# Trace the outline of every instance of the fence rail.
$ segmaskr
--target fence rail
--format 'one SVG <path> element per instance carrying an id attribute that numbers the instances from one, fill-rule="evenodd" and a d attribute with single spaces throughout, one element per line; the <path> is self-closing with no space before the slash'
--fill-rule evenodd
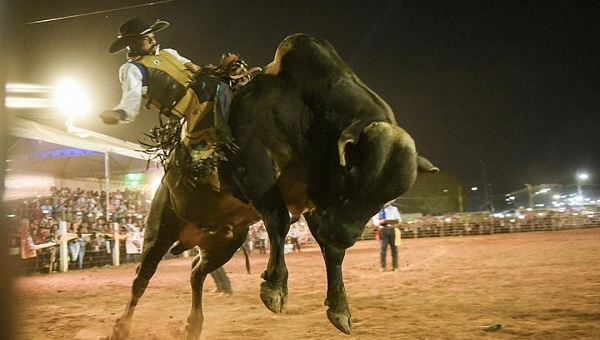
<path id="1" fill-rule="evenodd" d="M 600 215 L 591 213 L 535 213 L 516 216 L 473 218 L 467 218 L 459 219 L 454 217 L 436 218 L 431 217 L 418 219 L 409 223 L 400 223 L 397 227 L 401 230 L 402 238 L 442 237 L 498 234 L 543 231 L 552 231 L 587 228 L 595 228 L 600 227 Z M 376 228 L 367 226 L 362 236 L 361 240 L 372 240 L 377 238 Z"/>
<path id="2" fill-rule="evenodd" d="M 600 227 L 600 215 L 592 213 L 587 214 L 581 213 L 532 213 L 519 216 L 494 217 L 458 218 L 454 217 L 436 218 L 430 217 L 422 218 L 409 222 L 400 223 L 398 227 L 401 231 L 402 238 L 445 237 L 500 234 L 545 231 L 554 231 Z M 64 252 L 69 252 L 66 246 L 62 248 L 58 245 L 38 250 L 37 256 L 29 259 L 22 259 L 19 252 L 13 250 L 11 257 L 18 273 L 22 275 L 28 275 L 34 273 L 47 273 L 77 269 L 77 263 L 71 259 Z M 128 254 L 124 241 L 106 242 L 107 247 L 101 248 L 87 247 L 84 252 L 83 269 L 91 268 L 139 262 L 139 254 Z M 367 224 L 360 240 L 372 240 L 377 239 L 376 228 Z M 196 254 L 194 249 L 182 256 L 192 256 Z M 306 239 L 312 240 L 312 236 L 307 231 Z M 181 256 L 174 256 L 169 254 L 164 257 L 167 259 Z M 59 266 L 61 259 L 65 262 L 63 266 Z"/>

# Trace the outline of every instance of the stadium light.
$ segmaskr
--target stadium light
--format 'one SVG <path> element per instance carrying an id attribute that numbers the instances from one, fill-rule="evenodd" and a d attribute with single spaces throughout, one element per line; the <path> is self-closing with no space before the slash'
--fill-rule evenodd
<path id="1" fill-rule="evenodd" d="M 59 81 L 55 88 L 55 99 L 56 108 L 62 113 L 67 116 L 67 126 L 72 125 L 75 118 L 86 115 L 90 109 L 90 103 L 88 98 L 83 89 L 75 80 L 67 78 Z"/>
<path id="2" fill-rule="evenodd" d="M 588 174 L 584 172 L 578 171 L 576 175 L 577 187 L 577 196 L 578 194 L 577 201 L 581 202 L 582 200 L 583 202 L 582 184 L 582 181 L 588 180 L 589 176 Z"/>

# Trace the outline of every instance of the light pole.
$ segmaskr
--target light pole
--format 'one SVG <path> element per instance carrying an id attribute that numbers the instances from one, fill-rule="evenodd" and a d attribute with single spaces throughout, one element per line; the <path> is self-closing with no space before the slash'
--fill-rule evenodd
<path id="1" fill-rule="evenodd" d="M 576 177 L 577 183 L 577 187 L 578 201 L 582 201 L 583 200 L 582 185 L 582 181 L 588 180 L 589 176 L 587 173 L 578 171 Z"/>
<path id="2" fill-rule="evenodd" d="M 533 194 L 532 185 L 530 184 L 523 184 L 527 187 L 528 197 L 529 207 L 532 211 L 533 209 L 534 204 L 533 201 Z"/>
<path id="3" fill-rule="evenodd" d="M 459 209 L 459 213 L 463 213 L 464 211 L 463 203 L 462 188 L 461 186 L 458 186 L 457 191 L 458 189 L 458 199 Z"/>
<path id="4" fill-rule="evenodd" d="M 60 81 L 55 88 L 55 105 L 59 112 L 66 116 L 65 125 L 68 133 L 80 136 L 99 135 L 94 132 L 79 128 L 74 125 L 75 118 L 85 116 L 90 111 L 90 102 L 84 90 L 75 80 L 66 78 Z M 104 152 L 104 164 L 105 180 L 106 200 L 105 204 L 106 208 L 104 212 L 107 223 L 109 215 L 109 189 L 110 177 L 109 156 L 109 152 Z"/>

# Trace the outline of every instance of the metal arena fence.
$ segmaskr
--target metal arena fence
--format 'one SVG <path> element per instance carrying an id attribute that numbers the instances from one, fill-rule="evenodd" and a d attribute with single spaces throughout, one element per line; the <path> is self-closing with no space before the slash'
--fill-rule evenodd
<path id="1" fill-rule="evenodd" d="M 462 214 L 434 217 L 430 216 L 418 218 L 407 222 L 401 222 L 396 227 L 400 229 L 402 238 L 444 237 L 459 236 L 484 235 L 544 231 L 552 231 L 600 227 L 600 214 L 590 211 L 574 211 L 568 210 L 560 212 L 547 210 L 548 211 L 526 211 L 521 214 L 500 215 L 492 216 L 486 213 Z M 377 227 L 367 225 L 362 236 L 362 240 L 370 240 L 377 239 Z"/>
<path id="2" fill-rule="evenodd" d="M 555 231 L 586 228 L 600 228 L 600 217 L 598 213 L 586 211 L 533 211 L 517 215 L 506 215 L 490 216 L 484 213 L 454 215 L 438 217 L 423 217 L 400 223 L 395 227 L 400 228 L 402 238 L 445 237 L 501 234 L 546 231 Z M 101 234 L 87 235 L 88 239 L 75 252 L 73 248 L 74 242 L 78 242 L 77 236 L 68 233 L 54 244 L 36 245 L 36 256 L 31 258 L 23 259 L 18 248 L 11 248 L 11 259 L 19 275 L 27 275 L 39 273 L 44 274 L 109 266 L 116 266 L 129 263 L 138 263 L 140 259 L 139 245 L 137 250 L 131 250 L 132 242 L 124 235 L 115 232 L 114 234 Z M 360 240 L 378 240 L 377 227 L 367 224 Z M 314 239 L 305 226 L 301 239 L 301 243 L 313 243 Z M 169 254 L 165 255 L 165 259 L 193 256 L 197 255 L 197 250 L 193 249 L 181 255 L 175 256 Z M 89 237 L 95 238 L 91 243 Z"/>

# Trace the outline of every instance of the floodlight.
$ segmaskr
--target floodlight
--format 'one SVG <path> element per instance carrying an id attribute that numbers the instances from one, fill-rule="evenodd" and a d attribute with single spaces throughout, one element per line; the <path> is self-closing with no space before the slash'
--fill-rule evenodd
<path id="1" fill-rule="evenodd" d="M 59 82 L 55 88 L 55 101 L 57 109 L 71 120 L 77 117 L 82 116 L 88 113 L 90 109 L 90 103 L 88 98 L 79 84 L 74 79 L 64 79 Z"/>

